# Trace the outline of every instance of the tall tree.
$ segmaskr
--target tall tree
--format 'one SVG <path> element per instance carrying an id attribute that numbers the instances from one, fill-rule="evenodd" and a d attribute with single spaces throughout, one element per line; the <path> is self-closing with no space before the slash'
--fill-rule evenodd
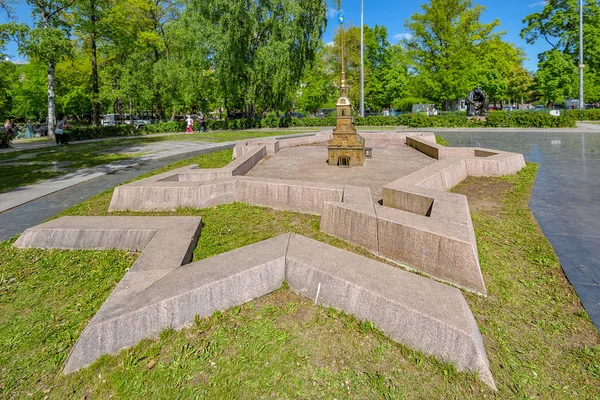
<path id="1" fill-rule="evenodd" d="M 249 116 L 254 115 L 258 109 L 280 109 L 289 107 L 306 69 L 314 59 L 318 50 L 326 23 L 327 2 L 323 0 L 193 0 L 186 11 L 195 13 L 193 22 L 207 27 L 205 42 L 210 45 L 211 59 L 225 107 L 229 110 L 242 110 Z"/>
<path id="2" fill-rule="evenodd" d="M 100 86 L 98 70 L 98 53 L 97 49 L 99 40 L 106 36 L 105 31 L 109 29 L 105 23 L 106 10 L 110 8 L 110 4 L 109 0 L 77 0 L 74 4 L 74 14 L 73 12 L 76 33 L 82 38 L 85 44 L 89 46 L 89 50 L 91 67 L 90 81 L 91 93 L 91 119 L 92 125 L 97 126 L 100 124 Z"/>
<path id="3" fill-rule="evenodd" d="M 374 27 L 364 26 L 364 68 L 365 90 L 365 107 L 380 110 L 390 105 L 404 95 L 408 75 L 406 53 L 400 45 L 391 45 L 388 40 L 387 29 L 383 26 L 375 25 Z M 353 105 L 358 108 L 360 96 L 360 27 L 350 27 L 344 31 L 344 45 L 346 73 L 346 78 L 349 88 L 349 96 Z M 328 49 L 328 61 L 330 68 L 334 73 L 334 83 L 339 84 L 341 47 L 342 41 L 340 30 L 334 38 L 334 45 Z"/>
<path id="4" fill-rule="evenodd" d="M 556 98 L 549 93 L 567 93 L 571 96 L 578 92 L 571 90 L 566 90 L 567 83 L 557 77 L 548 81 L 548 76 L 553 76 L 552 71 L 566 69 L 565 60 L 569 60 L 573 66 L 579 67 L 579 0 L 549 0 L 541 11 L 528 15 L 523 21 L 526 26 L 521 30 L 521 37 L 531 44 L 539 40 L 543 40 L 551 46 L 551 50 L 539 54 L 538 70 L 545 70 L 540 74 L 536 74 L 536 83 L 544 85 L 537 89 L 549 101 L 565 100 Z M 586 101 L 596 101 L 600 99 L 597 78 L 600 74 L 600 4 L 595 0 L 585 0 L 583 10 L 584 56 L 584 81 L 586 89 L 584 93 Z M 549 90 L 548 82 L 559 82 L 563 82 L 558 86 L 565 87 L 565 90 Z M 559 63 L 554 66 L 548 65 L 551 61 Z M 554 52 L 562 53 L 562 57 Z"/>
<path id="5" fill-rule="evenodd" d="M 551 50 L 557 50 L 570 56 L 576 63 L 579 51 L 579 0 L 548 0 L 542 11 L 531 14 L 524 18 L 522 22 L 526 25 L 521 31 L 521 37 L 531 44 L 541 39 L 551 46 Z M 583 10 L 583 24 L 585 43 L 584 61 L 586 65 L 595 70 L 600 69 L 600 4 L 595 0 L 585 0 Z"/>
<path id="6" fill-rule="evenodd" d="M 305 75 L 298 91 L 298 95 L 296 105 L 301 108 L 309 112 L 314 113 L 319 109 L 327 105 L 334 105 L 337 92 L 334 83 L 334 79 L 339 78 L 339 74 L 334 72 L 327 64 L 325 54 L 329 49 L 325 48 L 320 51 L 311 68 L 305 71 Z"/>
<path id="7" fill-rule="evenodd" d="M 12 24 L 11 28 L 13 35 L 19 46 L 19 51 L 30 58 L 43 61 L 47 67 L 47 107 L 48 137 L 53 140 L 56 121 L 55 92 L 55 68 L 60 59 L 71 51 L 72 45 L 68 37 L 68 25 L 65 19 L 65 13 L 71 7 L 75 0 L 27 0 L 27 4 L 33 9 L 34 25 L 32 29 L 25 24 Z"/>
<path id="8" fill-rule="evenodd" d="M 576 93 L 575 89 L 577 80 L 577 69 L 568 56 L 557 50 L 553 50 L 544 54 L 538 66 L 538 70 L 535 75 L 536 86 L 539 95 L 551 106 L 556 102 L 572 96 Z"/>
<path id="9" fill-rule="evenodd" d="M 12 89 L 17 81 L 17 66 L 10 62 L 0 59 L 0 119 L 2 121 L 10 115 L 13 101 Z"/>
<path id="10" fill-rule="evenodd" d="M 423 12 L 413 14 L 406 25 L 412 37 L 406 41 L 409 53 L 418 76 L 419 93 L 412 94 L 418 97 L 429 98 L 440 103 L 464 96 L 478 84 L 480 70 L 476 67 L 481 61 L 482 54 L 480 49 L 497 35 L 492 32 L 500 23 L 496 20 L 487 24 L 480 21 L 484 7 L 473 4 L 471 0 L 432 0 L 422 6 Z"/>

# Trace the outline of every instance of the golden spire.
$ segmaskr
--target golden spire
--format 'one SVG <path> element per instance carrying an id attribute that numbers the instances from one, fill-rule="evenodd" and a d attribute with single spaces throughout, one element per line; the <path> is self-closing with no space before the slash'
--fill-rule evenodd
<path id="1" fill-rule="evenodd" d="M 345 72 L 344 51 L 344 33 L 343 24 L 341 27 L 341 67 L 342 71 L 341 76 L 341 85 L 340 89 L 341 97 L 347 97 L 347 92 L 346 79 Z"/>

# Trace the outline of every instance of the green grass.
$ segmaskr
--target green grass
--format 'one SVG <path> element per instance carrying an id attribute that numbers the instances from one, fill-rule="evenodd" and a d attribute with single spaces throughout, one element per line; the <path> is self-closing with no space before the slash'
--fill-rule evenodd
<path id="1" fill-rule="evenodd" d="M 8 152 L 0 154 L 0 161 L 17 162 L 27 162 L 32 161 L 46 163 L 37 165 L 0 165 L 0 192 L 10 190 L 16 187 L 27 185 L 41 180 L 58 177 L 78 169 L 97 166 L 140 156 L 142 153 L 118 153 L 117 151 L 125 147 L 168 141 L 188 141 L 221 142 L 302 133 L 296 129 L 284 130 L 213 131 L 206 133 L 196 133 L 192 135 L 180 134 L 173 134 L 161 136 L 143 136 L 128 138 L 118 138 L 86 143 L 71 142 L 70 146 L 53 146 L 35 149 Z M 52 170 L 52 162 L 70 162 L 66 170 Z M 311 127 L 302 131 L 306 132 L 315 131 Z"/>
<path id="2" fill-rule="evenodd" d="M 437 135 L 434 137 L 436 138 L 436 142 L 438 145 L 447 146 L 450 144 L 441 136 Z"/>
<path id="3" fill-rule="evenodd" d="M 470 374 L 459 373 L 451 366 L 391 341 L 371 325 L 329 308 L 319 307 L 291 292 L 286 286 L 264 297 L 207 318 L 198 318 L 191 327 L 177 332 L 166 329 L 157 340 L 146 340 L 116 356 L 104 356 L 90 367 L 66 377 L 58 372 L 77 336 L 133 260 L 133 255 L 121 252 L 19 250 L 12 247 L 11 241 L 0 243 L 0 398 L 22 398 L 31 393 L 34 398 L 109 398 L 349 398 L 497 398 L 590 399 L 600 396 L 600 339 L 563 274 L 560 265 L 527 206 L 537 168 L 532 164 L 515 176 L 491 179 L 511 184 L 492 212 L 473 212 L 482 269 L 490 296 L 486 298 L 465 294 L 482 333 L 490 363 L 499 391 L 495 394 Z M 205 225 L 193 258 L 201 259 L 291 231 L 360 253 L 366 252 L 319 232 L 319 217 L 234 203 L 202 210 L 182 210 L 162 215 L 202 215 Z M 64 213 L 72 215 L 105 215 L 110 197 L 110 191 Z M 232 154 L 221 151 L 195 159 L 205 167 L 219 167 Z M 468 180 L 461 189 L 480 181 Z"/>

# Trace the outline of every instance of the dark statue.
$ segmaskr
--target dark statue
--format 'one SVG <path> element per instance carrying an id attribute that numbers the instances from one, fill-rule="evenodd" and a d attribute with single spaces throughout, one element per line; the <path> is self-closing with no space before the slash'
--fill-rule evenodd
<path id="1" fill-rule="evenodd" d="M 477 87 L 469 93 L 467 97 L 465 102 L 467 109 L 467 116 L 474 116 L 478 115 L 481 116 L 486 115 L 488 110 L 489 104 L 487 97 L 480 87 Z"/>

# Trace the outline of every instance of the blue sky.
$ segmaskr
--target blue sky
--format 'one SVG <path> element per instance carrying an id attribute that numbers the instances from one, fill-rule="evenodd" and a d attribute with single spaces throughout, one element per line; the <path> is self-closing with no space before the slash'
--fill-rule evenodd
<path id="1" fill-rule="evenodd" d="M 536 70 L 537 62 L 537 54 L 548 49 L 548 45 L 540 41 L 533 45 L 528 45 L 520 38 L 519 33 L 523 26 L 522 19 L 526 16 L 543 8 L 544 0 L 527 0 L 523 1 L 515 0 L 492 1 L 488 0 L 475 0 L 476 3 L 487 7 L 482 18 L 483 22 L 490 22 L 497 18 L 501 24 L 499 30 L 506 31 L 505 40 L 516 44 L 524 50 L 528 58 L 524 66 L 531 71 Z M 375 0 L 364 0 L 365 6 L 364 23 L 369 26 L 377 24 L 387 26 L 390 42 L 395 43 L 408 33 L 404 25 L 406 20 L 416 12 L 421 12 L 421 1 Z M 345 25 L 360 26 L 360 0 L 343 0 L 342 5 Z M 338 26 L 337 13 L 330 0 L 328 15 L 328 24 L 323 41 L 328 42 L 333 39 L 334 31 Z M 12 6 L 19 21 L 30 22 L 30 9 L 22 1 Z M 6 52 L 14 59 L 18 58 L 17 50 L 15 44 L 10 44 Z M 5 21 L 4 16 L 0 16 L 0 23 Z"/>

